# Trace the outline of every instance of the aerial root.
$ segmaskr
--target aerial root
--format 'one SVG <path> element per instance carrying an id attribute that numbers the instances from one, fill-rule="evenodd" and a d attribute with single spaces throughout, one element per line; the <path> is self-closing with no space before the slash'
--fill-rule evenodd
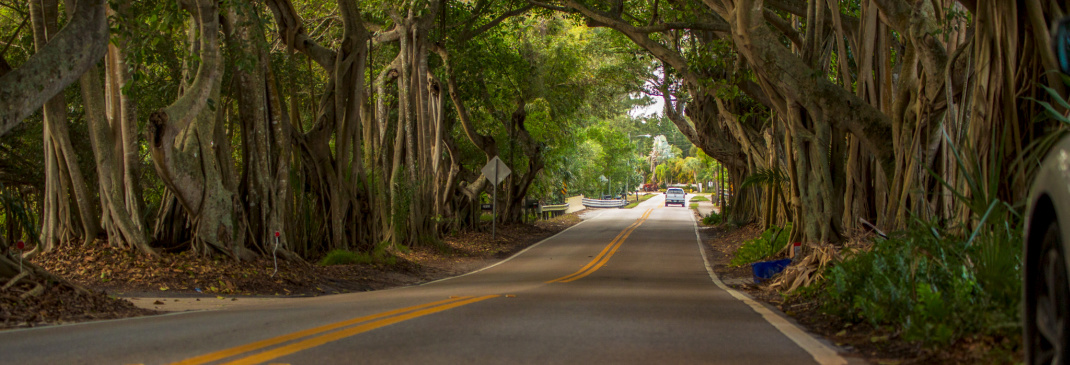
<path id="1" fill-rule="evenodd" d="M 45 290 L 45 286 L 39 283 L 37 283 L 34 288 L 20 295 L 20 299 L 25 299 L 32 296 L 39 296 L 40 294 L 44 293 Z"/>
<path id="2" fill-rule="evenodd" d="M 29 276 L 29 271 L 24 271 L 9 280 L 3 287 L 0 287 L 0 290 L 4 290 L 8 289 L 13 286 L 20 280 L 25 277 Z"/>

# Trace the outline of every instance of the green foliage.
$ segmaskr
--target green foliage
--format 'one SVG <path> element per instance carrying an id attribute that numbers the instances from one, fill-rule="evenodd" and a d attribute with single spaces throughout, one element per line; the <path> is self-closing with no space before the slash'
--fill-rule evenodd
<path id="1" fill-rule="evenodd" d="M 822 293 L 827 310 L 851 320 L 864 320 L 874 325 L 892 325 L 903 328 L 904 338 L 932 344 L 947 344 L 967 334 L 988 333 L 1012 334 L 1018 331 L 1018 304 L 1020 293 L 1019 267 L 1021 247 L 1020 231 L 1007 226 L 982 235 L 971 243 L 967 238 L 947 235 L 923 222 L 918 222 L 918 228 L 897 234 L 886 240 L 878 240 L 872 250 L 855 254 L 828 271 Z"/>
<path id="2" fill-rule="evenodd" d="M 0 183 L 0 220 L 4 227 L 12 228 L 12 231 L 5 232 L 5 238 L 10 242 L 25 238 L 29 244 L 37 244 L 39 239 L 38 229 L 39 224 L 35 219 L 35 214 L 29 209 L 29 205 L 22 195 L 5 187 L 3 183 Z"/>
<path id="3" fill-rule="evenodd" d="M 646 194 L 644 195 L 640 195 L 638 200 L 630 203 L 625 206 L 624 208 L 626 209 L 630 209 L 635 207 L 639 204 L 648 200 L 657 195 L 653 194 Z"/>
<path id="4" fill-rule="evenodd" d="M 753 185 L 758 185 L 764 187 L 772 185 L 773 186 L 779 186 L 782 184 L 789 182 L 789 178 L 783 171 L 778 168 L 773 168 L 771 169 L 760 169 L 746 178 L 740 186 L 740 189 L 744 189 Z"/>
<path id="5" fill-rule="evenodd" d="M 366 253 L 359 253 L 340 249 L 329 251 L 329 253 L 320 261 L 320 266 L 346 265 L 357 264 L 366 264 L 371 262 L 371 256 Z"/>
<path id="6" fill-rule="evenodd" d="M 791 223 L 787 223 L 784 228 L 772 226 L 764 232 L 760 237 L 746 241 L 737 249 L 735 256 L 730 262 L 731 266 L 738 267 L 763 260 L 775 254 L 787 245 L 792 226 Z"/>
<path id="7" fill-rule="evenodd" d="M 712 212 L 708 215 L 702 218 L 702 223 L 705 225 L 715 225 L 721 223 L 723 219 L 721 215 L 716 212 Z"/>
<path id="8" fill-rule="evenodd" d="M 385 250 L 390 246 L 390 242 L 383 242 L 378 245 L 370 252 L 357 252 L 341 249 L 332 250 L 318 263 L 322 266 L 365 264 L 380 264 L 392 266 L 397 264 L 397 257 Z M 408 252 L 408 248 L 403 245 L 396 245 L 397 249 L 402 252 Z"/>
<path id="9" fill-rule="evenodd" d="M 872 250 L 855 254 L 828 270 L 822 293 L 827 310 L 849 319 L 867 321 L 874 325 L 892 325 L 901 329 L 907 340 L 918 340 L 931 345 L 951 343 L 967 334 L 1014 334 L 1020 331 L 1018 310 L 1021 293 L 1020 269 L 1022 245 L 1021 218 L 1013 207 L 999 199 L 994 188 L 1003 177 L 1002 155 L 1004 146 L 990 150 L 988 176 L 981 175 L 977 156 L 968 152 L 962 153 L 951 144 L 951 150 L 969 193 L 961 191 L 932 171 L 928 172 L 953 194 L 969 213 L 968 227 L 957 227 L 949 233 L 932 223 L 916 219 L 912 229 L 892 235 L 889 239 L 877 241 Z"/>

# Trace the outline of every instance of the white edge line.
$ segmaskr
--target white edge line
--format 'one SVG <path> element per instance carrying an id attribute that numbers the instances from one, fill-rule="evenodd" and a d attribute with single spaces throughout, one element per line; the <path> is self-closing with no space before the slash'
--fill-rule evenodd
<path id="1" fill-rule="evenodd" d="M 449 277 L 415 285 L 420 286 L 428 285 L 440 282 L 472 275 L 492 268 L 505 263 L 517 257 L 549 240 L 550 240 L 586 222 L 591 219 L 597 218 L 597 216 L 582 221 L 536 243 L 520 251 L 505 259 L 498 262 L 474 271 L 451 277 Z"/>
<path id="2" fill-rule="evenodd" d="M 775 328 L 812 356 L 817 363 L 825 365 L 844 365 L 848 362 L 833 349 L 807 333 L 796 325 L 745 294 L 735 290 L 724 284 L 715 273 L 707 258 L 703 244 L 697 228 L 697 222 L 692 218 L 694 227 L 696 238 L 705 267 L 712 281 L 720 288 L 739 300 L 747 304 L 756 312 L 761 314 L 763 318 Z"/>

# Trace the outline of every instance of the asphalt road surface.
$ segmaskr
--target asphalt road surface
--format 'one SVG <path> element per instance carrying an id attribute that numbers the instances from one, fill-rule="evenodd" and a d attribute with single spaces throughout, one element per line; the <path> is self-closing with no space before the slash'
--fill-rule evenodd
<path id="1" fill-rule="evenodd" d="M 760 304 L 726 288 L 709 272 L 698 242 L 693 215 L 687 208 L 665 207 L 658 196 L 633 209 L 598 210 L 593 217 L 494 266 L 472 274 L 413 287 L 294 300 L 250 308 L 192 312 L 140 318 L 0 332 L 0 364 L 350 364 L 355 363 L 430 364 L 506 363 L 511 364 L 684 364 L 707 363 L 740 364 L 847 364 L 834 350 Z"/>

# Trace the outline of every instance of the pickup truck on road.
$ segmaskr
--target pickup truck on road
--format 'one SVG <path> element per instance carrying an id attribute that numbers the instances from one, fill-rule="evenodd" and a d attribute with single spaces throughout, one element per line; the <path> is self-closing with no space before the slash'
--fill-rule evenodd
<path id="1" fill-rule="evenodd" d="M 671 204 L 679 204 L 681 207 L 685 206 L 686 200 L 686 193 L 680 188 L 668 188 L 665 193 L 665 206 L 669 206 Z"/>

